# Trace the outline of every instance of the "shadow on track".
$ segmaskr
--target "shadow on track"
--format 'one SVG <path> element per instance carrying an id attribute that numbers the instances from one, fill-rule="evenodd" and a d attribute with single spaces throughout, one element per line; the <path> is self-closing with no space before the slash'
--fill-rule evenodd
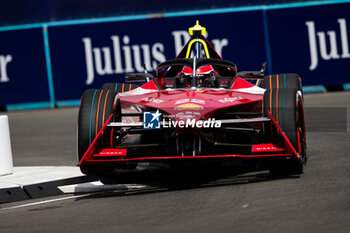
<path id="1" fill-rule="evenodd" d="M 144 194 L 158 192 L 163 192 L 210 187 L 220 186 L 250 184 L 251 183 L 272 181 L 278 179 L 299 178 L 299 176 L 273 177 L 268 171 L 253 171 L 250 169 L 242 167 L 223 166 L 210 167 L 203 166 L 199 167 L 163 168 L 149 168 L 139 169 L 135 171 L 125 171 L 119 172 L 117 176 L 113 179 L 104 180 L 104 182 L 112 184 L 137 184 L 145 187 L 125 190 L 103 191 L 105 192 L 93 193 L 88 196 L 77 198 L 76 201 L 94 198 L 101 198 L 117 196 L 134 195 Z"/>

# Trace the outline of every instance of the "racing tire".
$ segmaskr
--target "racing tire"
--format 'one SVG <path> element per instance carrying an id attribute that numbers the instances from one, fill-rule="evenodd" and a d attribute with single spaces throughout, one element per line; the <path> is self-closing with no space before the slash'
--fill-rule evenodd
<path id="1" fill-rule="evenodd" d="M 94 89 L 89 89 L 84 92 L 82 97 L 79 111 L 78 126 L 77 138 L 78 150 L 78 158 L 80 162 L 85 153 L 98 134 L 101 129 L 108 119 L 114 112 L 114 100 L 116 93 L 110 90 Z M 89 164 L 80 166 L 81 171 L 85 174 L 90 175 L 101 176 L 105 176 L 110 175 L 112 168 L 105 165 L 101 165 Z M 110 138 L 111 138 L 111 128 L 105 128 L 101 136 L 97 139 L 101 146 L 106 147 L 112 147 Z"/>
<path id="2" fill-rule="evenodd" d="M 281 88 L 288 89 L 294 89 L 298 90 L 302 92 L 302 83 L 301 79 L 299 75 L 294 73 L 290 73 L 286 74 L 277 74 L 266 76 L 264 76 L 263 87 L 264 88 L 268 90 L 271 89 L 283 89 Z"/>
<path id="3" fill-rule="evenodd" d="M 139 86 L 135 84 L 125 83 L 105 83 L 102 87 L 102 89 L 107 90 L 112 90 L 116 92 L 117 93 L 121 93 L 125 92 L 138 88 Z"/>
<path id="4" fill-rule="evenodd" d="M 113 91 L 117 94 L 118 93 L 122 93 L 130 91 L 139 87 L 139 86 L 135 84 L 125 83 L 105 83 L 102 87 L 103 90 L 109 90 Z M 137 165 L 137 163 L 126 163 L 128 164 L 116 166 L 118 167 L 117 168 L 124 170 L 131 170 L 136 169 Z M 120 117 L 120 111 L 121 113 L 120 105 L 118 102 L 116 105 L 116 113 L 115 115 L 116 119 L 114 120 L 119 121 L 121 121 L 121 118 L 119 119 L 116 118 Z M 106 180 L 111 180 L 108 178 L 100 181 L 103 183 L 105 183 L 107 184 Z M 114 134 L 114 132 L 111 133 Z"/>
<path id="5" fill-rule="evenodd" d="M 272 165 L 270 171 L 273 176 L 302 174 L 304 165 L 306 161 L 306 139 L 305 126 L 302 97 L 300 91 L 296 89 L 286 88 L 282 88 L 280 89 L 274 89 L 266 90 L 264 97 L 264 115 L 268 117 L 267 110 L 269 111 L 289 140 L 292 145 L 302 158 L 298 160 L 294 159 L 286 160 L 276 160 Z M 272 122 L 265 124 L 265 131 L 273 141 L 277 139 L 277 132 L 272 129 Z"/>

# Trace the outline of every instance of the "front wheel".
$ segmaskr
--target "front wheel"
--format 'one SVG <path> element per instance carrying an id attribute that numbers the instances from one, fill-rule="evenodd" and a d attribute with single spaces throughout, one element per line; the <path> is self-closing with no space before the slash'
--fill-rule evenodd
<path id="1" fill-rule="evenodd" d="M 292 160 L 287 160 L 275 161 L 272 165 L 270 170 L 272 175 L 283 175 L 302 174 L 304 165 L 306 160 L 306 136 L 302 97 L 300 91 L 296 89 L 289 89 L 282 88 L 278 89 L 274 89 L 266 90 L 264 97 L 264 109 L 266 117 L 267 115 L 266 110 L 270 112 L 282 130 L 285 134 L 296 151 L 301 156 L 301 160 L 290 159 Z M 272 131 L 270 126 L 266 125 L 267 132 L 272 139 L 276 132 Z"/>
<path id="2" fill-rule="evenodd" d="M 110 90 L 90 89 L 85 91 L 82 97 L 79 112 L 77 136 L 78 152 L 78 160 L 80 161 L 107 121 L 110 116 L 114 113 L 114 104 L 115 92 Z M 105 128 L 100 137 L 96 139 L 99 144 L 103 147 L 112 147 L 111 136 L 111 128 Z M 94 165 L 82 165 L 80 168 L 83 173 L 89 175 L 98 175 L 103 173 L 104 168 L 98 167 Z"/>

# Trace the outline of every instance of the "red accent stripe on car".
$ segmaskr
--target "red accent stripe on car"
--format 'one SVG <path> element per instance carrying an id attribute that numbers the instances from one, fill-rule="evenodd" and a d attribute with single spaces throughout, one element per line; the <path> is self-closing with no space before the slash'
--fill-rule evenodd
<path id="1" fill-rule="evenodd" d="M 270 84 L 270 112 L 272 112 L 272 88 L 271 75 L 270 76 L 270 80 L 269 78 Z"/>
<path id="2" fill-rule="evenodd" d="M 110 146 L 113 147 L 113 128 L 111 131 L 110 142 Z"/>
<path id="3" fill-rule="evenodd" d="M 287 136 L 285 134 L 277 123 L 275 119 L 273 117 L 271 113 L 267 110 L 267 113 L 271 119 L 272 122 L 276 128 L 278 133 L 282 136 L 282 139 L 284 139 L 285 145 L 287 148 L 288 149 L 292 152 L 293 156 L 297 158 L 297 159 L 301 159 L 301 158 L 294 147 L 291 143 Z"/>
<path id="4" fill-rule="evenodd" d="M 102 149 L 98 154 L 93 154 L 93 157 L 107 157 L 111 156 L 113 157 L 118 156 L 116 157 L 122 156 L 123 156 L 123 157 L 127 155 L 127 149 L 117 149 L 106 148 Z"/>
<path id="5" fill-rule="evenodd" d="M 279 118 L 279 113 L 278 106 L 278 102 L 279 86 L 279 79 L 277 74 L 276 77 L 277 88 L 276 93 L 276 120 L 278 124 Z"/>
<path id="6" fill-rule="evenodd" d="M 301 149 L 300 134 L 298 127 L 297 129 L 297 135 L 298 149 L 298 150 L 301 155 Z M 296 101 L 296 105 L 297 109 L 299 108 L 298 99 L 297 97 Z M 298 115 L 298 122 L 300 119 L 299 120 L 300 116 Z"/>
<path id="7" fill-rule="evenodd" d="M 120 162 L 137 161 L 141 161 L 146 160 L 144 161 L 156 160 L 160 160 L 185 159 L 189 160 L 198 159 L 207 159 L 214 158 L 218 159 L 223 158 L 259 158 L 280 157 L 290 157 L 294 155 L 290 153 L 281 153 L 279 154 L 273 154 L 251 155 L 232 154 L 228 155 L 211 155 L 189 156 L 180 156 L 158 157 L 149 157 L 127 158 L 120 158 L 116 159 L 112 158 L 108 159 L 102 159 L 100 158 L 96 160 L 90 159 L 85 161 L 84 163 L 87 162 L 91 162 L 95 163 L 100 162 Z M 90 157 L 100 157 L 102 156 L 98 154 L 94 154 Z"/>
<path id="8" fill-rule="evenodd" d="M 91 156 L 92 151 L 96 149 L 97 145 L 96 142 L 98 138 L 102 133 L 104 129 L 107 125 L 108 123 L 111 119 L 113 115 L 114 114 L 111 114 L 104 125 L 103 126 L 100 130 L 99 132 L 92 142 L 87 150 L 84 154 L 79 163 L 78 166 L 81 166 L 89 156 Z"/>
<path id="9" fill-rule="evenodd" d="M 298 150 L 301 155 L 301 150 L 300 137 L 300 133 L 298 128 L 297 130 L 297 134 L 298 146 Z"/>

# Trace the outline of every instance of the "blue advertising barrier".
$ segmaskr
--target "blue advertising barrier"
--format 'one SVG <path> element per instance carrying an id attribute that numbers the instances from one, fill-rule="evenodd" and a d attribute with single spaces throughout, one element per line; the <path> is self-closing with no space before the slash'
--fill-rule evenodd
<path id="1" fill-rule="evenodd" d="M 49 84 L 48 83 L 43 39 L 43 33 L 41 28 L 34 29 L 9 31 L 0 31 L 0 106 L 12 104 L 23 103 L 31 105 L 36 108 L 39 107 L 49 107 L 50 105 Z"/>
<path id="2" fill-rule="evenodd" d="M 135 72 L 142 72 L 142 64 L 146 64 L 149 71 L 154 73 L 156 65 L 165 60 L 173 59 L 189 37 L 186 29 L 198 20 L 208 31 L 207 38 L 225 59 L 236 63 L 239 70 L 259 70 L 262 62 L 268 61 L 268 73 L 278 73 L 295 72 L 301 74 L 306 92 L 325 91 L 324 85 L 342 85 L 345 89 L 349 89 L 350 80 L 347 76 L 347 65 L 350 60 L 350 46 L 349 41 L 350 17 L 347 13 L 350 9 L 350 0 L 328 1 L 277 5 L 219 9 L 178 13 L 166 13 L 159 18 L 149 18 L 145 15 L 62 22 L 4 27 L 0 28 L 0 107 L 6 105 L 8 110 L 22 108 L 32 108 L 60 106 L 79 106 L 79 99 L 84 90 L 90 88 L 100 88 L 105 82 L 124 82 L 124 73 Z"/>
<path id="3" fill-rule="evenodd" d="M 100 88 L 105 82 L 124 82 L 125 73 L 138 72 L 143 72 L 142 64 L 146 64 L 148 71 L 154 73 L 158 64 L 166 60 L 175 58 L 189 38 L 187 28 L 193 24 L 199 19 L 200 24 L 205 25 L 208 31 L 208 39 L 220 54 L 226 59 L 237 63 L 239 69 L 259 70 L 262 63 L 266 61 L 265 52 L 265 47 L 262 17 L 261 11 L 215 15 L 215 21 L 212 15 L 191 16 L 170 18 L 138 20 L 123 22 L 115 22 L 99 24 L 63 26 L 49 28 L 50 47 L 52 64 L 52 71 L 54 83 L 56 101 L 79 99 L 85 89 L 92 88 Z M 255 35 L 250 35 L 253 30 Z"/>
<path id="4" fill-rule="evenodd" d="M 349 12 L 350 8 L 350 3 L 346 4 L 329 5 L 271 10 L 267 11 L 267 18 L 271 53 L 272 69 L 274 73 L 297 72 L 302 76 L 304 85 L 333 85 L 337 84 L 350 83 L 349 69 L 350 59 L 350 16 Z"/>

